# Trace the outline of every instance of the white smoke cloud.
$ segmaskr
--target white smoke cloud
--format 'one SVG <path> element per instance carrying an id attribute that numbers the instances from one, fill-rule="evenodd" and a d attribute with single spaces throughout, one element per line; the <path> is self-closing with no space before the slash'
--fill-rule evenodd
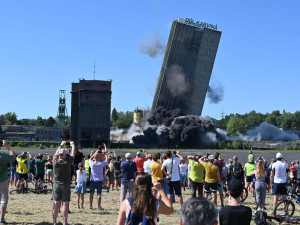
<path id="1" fill-rule="evenodd" d="M 180 66 L 176 65 L 173 65 L 168 69 L 167 74 L 167 86 L 169 90 L 173 96 L 179 96 L 186 92 L 189 88 L 190 84 L 185 81 L 185 76 L 182 72 L 182 68 Z"/>
<path id="2" fill-rule="evenodd" d="M 166 46 L 164 43 L 162 38 L 158 31 L 154 31 L 149 35 L 143 38 L 139 43 L 139 50 L 143 53 L 148 55 L 153 58 L 155 58 L 158 54 L 162 54 L 165 52 Z"/>
<path id="3" fill-rule="evenodd" d="M 120 129 L 112 130 L 110 133 L 110 139 L 112 142 L 127 143 L 132 143 L 132 137 L 139 135 L 141 135 L 143 132 L 142 128 L 134 124 L 132 124 L 126 133 L 124 130 L 125 129 Z"/>
<path id="4" fill-rule="evenodd" d="M 232 136 L 234 137 L 227 136 L 227 132 L 222 130 L 218 129 L 218 132 L 221 132 L 226 135 L 228 141 L 229 140 L 251 141 L 295 141 L 299 140 L 299 139 L 298 135 L 292 133 L 288 133 L 284 131 L 273 125 L 264 122 L 259 125 L 259 126 L 247 131 L 246 135 L 241 134 L 237 136 Z"/>

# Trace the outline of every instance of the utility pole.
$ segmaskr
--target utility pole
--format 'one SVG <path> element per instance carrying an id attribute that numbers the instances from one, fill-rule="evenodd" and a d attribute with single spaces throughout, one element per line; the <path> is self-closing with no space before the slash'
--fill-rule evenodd
<path id="1" fill-rule="evenodd" d="M 224 114 L 223 110 L 222 108 L 221 118 L 224 119 L 224 118 L 225 112 Z"/>

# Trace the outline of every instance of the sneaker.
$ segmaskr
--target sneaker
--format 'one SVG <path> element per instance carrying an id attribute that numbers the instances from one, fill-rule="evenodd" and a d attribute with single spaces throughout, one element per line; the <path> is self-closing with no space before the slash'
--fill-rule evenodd
<path id="1" fill-rule="evenodd" d="M 103 209 L 100 205 L 98 208 L 98 210 L 104 210 L 104 207 Z"/>
<path id="2" fill-rule="evenodd" d="M 4 220 L 6 219 L 2 218 L 1 219 L 0 223 L 5 224 L 9 224 Z"/>
<path id="3" fill-rule="evenodd" d="M 90 206 L 89 209 L 93 210 L 93 206 Z"/>

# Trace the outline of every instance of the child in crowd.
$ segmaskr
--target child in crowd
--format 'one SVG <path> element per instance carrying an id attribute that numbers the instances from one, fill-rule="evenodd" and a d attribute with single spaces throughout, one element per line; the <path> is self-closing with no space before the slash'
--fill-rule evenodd
<path id="1" fill-rule="evenodd" d="M 80 210 L 80 198 L 81 200 L 81 209 L 84 209 L 84 194 L 87 193 L 86 184 L 86 171 L 84 166 L 83 163 L 79 163 L 78 166 L 78 170 L 76 171 L 77 177 L 77 181 L 76 179 L 77 185 L 74 190 L 74 194 L 75 192 L 77 195 L 77 205 Z"/>

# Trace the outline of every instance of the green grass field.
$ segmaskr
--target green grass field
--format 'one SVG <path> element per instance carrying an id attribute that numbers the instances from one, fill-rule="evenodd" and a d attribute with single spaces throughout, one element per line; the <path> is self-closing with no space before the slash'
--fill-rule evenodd
<path id="1" fill-rule="evenodd" d="M 38 194 L 29 193 L 27 194 L 9 194 L 9 204 L 7 209 L 8 213 L 6 215 L 6 221 L 12 224 L 52 224 L 52 216 L 51 212 L 52 208 L 51 194 Z M 85 209 L 78 209 L 76 205 L 76 195 L 72 193 L 70 205 L 71 214 L 69 214 L 69 223 L 72 224 L 82 225 L 93 224 L 101 224 L 106 225 L 115 224 L 118 216 L 120 191 L 113 190 L 108 192 L 104 191 L 102 195 L 102 206 L 105 210 L 101 211 L 96 209 L 92 210 L 89 209 L 89 194 L 85 195 Z M 168 216 L 160 215 L 160 220 L 159 224 L 165 225 L 168 224 L 179 224 L 179 204 L 175 202 L 174 207 L 175 210 L 173 214 Z M 255 207 L 254 199 L 250 194 L 245 202 L 245 205 L 251 207 L 253 212 Z M 268 194 L 267 197 L 267 209 L 268 214 L 271 213 L 273 196 Z M 185 200 L 191 197 L 191 190 L 187 189 L 183 194 L 184 201 Z M 62 216 L 60 212 L 58 219 L 59 224 L 62 224 Z M 299 217 L 299 207 L 296 203 L 296 213 Z M 94 209 L 96 205 L 96 198 L 94 195 Z M 11 186 L 9 190 L 14 190 Z M 227 199 L 225 199 L 225 204 L 227 203 Z M 254 224 L 253 220 L 252 224 Z"/>

